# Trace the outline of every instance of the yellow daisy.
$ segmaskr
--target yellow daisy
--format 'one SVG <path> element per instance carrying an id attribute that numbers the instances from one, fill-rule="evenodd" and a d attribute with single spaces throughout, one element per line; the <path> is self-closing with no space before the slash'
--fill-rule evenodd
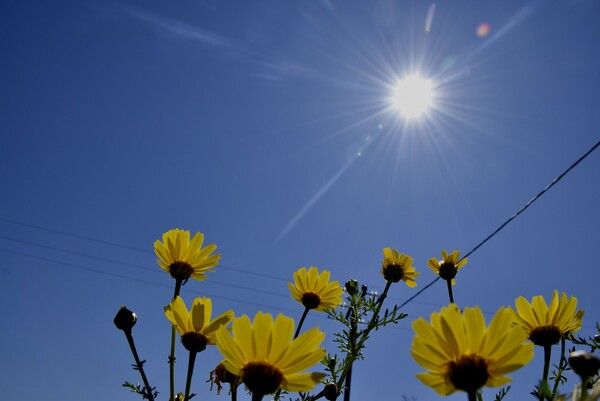
<path id="1" fill-rule="evenodd" d="M 511 326 L 513 316 L 510 308 L 500 308 L 487 328 L 482 312 L 478 307 L 465 309 L 463 315 L 456 304 L 452 304 L 431 315 L 431 323 L 420 317 L 412 325 L 415 332 L 411 352 L 416 362 L 429 372 L 416 375 L 422 382 L 431 387 L 440 395 L 449 395 L 458 390 L 467 391 L 471 399 L 482 386 L 494 387 L 501 386 L 511 381 L 505 374 L 516 370 L 530 362 L 533 357 L 533 344 L 526 342 L 526 336 L 523 331 Z"/>
<path id="2" fill-rule="evenodd" d="M 200 297 L 195 299 L 189 312 L 184 302 L 180 296 L 177 296 L 171 303 L 164 308 L 165 315 L 180 334 L 182 343 L 187 350 L 192 351 L 199 352 L 205 349 L 207 345 L 213 345 L 217 344 L 216 332 L 221 326 L 225 327 L 234 319 L 234 313 L 230 310 L 211 320 L 212 310 L 212 302 L 210 298 Z"/>
<path id="3" fill-rule="evenodd" d="M 315 327 L 292 340 L 294 329 L 294 319 L 279 314 L 274 321 L 272 315 L 258 312 L 252 323 L 246 314 L 239 318 L 234 319 L 232 326 L 232 335 L 224 327 L 217 332 L 217 345 L 219 350 L 225 358 L 223 364 L 230 373 L 240 377 L 244 383 L 253 394 L 260 395 L 270 394 L 280 389 L 296 392 L 310 390 L 326 376 L 322 373 L 301 373 L 322 360 L 325 355 L 325 350 L 319 347 L 326 335 Z"/>
<path id="4" fill-rule="evenodd" d="M 439 275 L 442 279 L 447 280 L 451 280 L 452 285 L 456 284 L 454 277 L 455 277 L 459 269 L 464 266 L 467 262 L 467 258 L 460 260 L 460 253 L 458 250 L 454 250 L 450 255 L 444 249 L 441 253 L 442 257 L 441 261 L 434 257 L 428 261 L 428 266 L 432 269 L 435 274 Z"/>
<path id="5" fill-rule="evenodd" d="M 381 272 L 387 282 L 398 282 L 402 279 L 411 288 L 418 286 L 414 279 L 420 275 L 412 265 L 413 260 L 410 256 L 403 254 L 399 254 L 396 249 L 388 248 L 384 248 L 384 258 L 382 262 L 382 270 Z"/>
<path id="6" fill-rule="evenodd" d="M 329 281 L 330 277 L 330 272 L 325 270 L 319 274 L 317 267 L 310 267 L 307 271 L 306 267 L 302 267 L 294 273 L 294 284 L 288 281 L 288 286 L 292 297 L 309 309 L 314 309 L 317 311 L 322 311 L 326 308 L 331 309 L 335 308 L 342 303 L 342 297 L 343 291 L 338 281 Z"/>
<path id="7" fill-rule="evenodd" d="M 158 257 L 157 261 L 163 270 L 170 273 L 173 278 L 181 280 L 186 280 L 191 277 L 202 282 L 206 278 L 205 273 L 209 272 L 213 272 L 212 267 L 216 266 L 220 258 L 220 254 L 211 255 L 217 248 L 214 243 L 202 248 L 204 237 L 203 233 L 196 233 L 190 242 L 190 232 L 178 229 L 172 229 L 162 235 L 162 242 L 157 240 L 154 244 L 155 253 Z"/>
<path id="8" fill-rule="evenodd" d="M 549 307 L 542 296 L 534 296 L 530 304 L 522 295 L 515 302 L 517 311 L 515 313 L 516 321 L 525 331 L 534 344 L 542 346 L 550 346 L 559 342 L 561 338 L 565 337 L 570 333 L 577 332 L 581 327 L 584 310 L 576 310 L 577 306 L 577 297 L 568 298 L 563 292 L 559 301 L 558 291 L 555 290 Z"/>

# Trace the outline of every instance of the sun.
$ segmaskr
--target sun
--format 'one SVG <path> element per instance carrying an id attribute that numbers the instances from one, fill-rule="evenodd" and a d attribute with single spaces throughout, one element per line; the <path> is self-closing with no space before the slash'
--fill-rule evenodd
<path id="1" fill-rule="evenodd" d="M 394 106 L 401 114 L 405 119 L 417 119 L 422 116 L 433 106 L 434 92 L 434 86 L 432 81 L 417 74 L 404 77 L 397 82 L 393 90 L 393 95 L 392 102 Z"/>

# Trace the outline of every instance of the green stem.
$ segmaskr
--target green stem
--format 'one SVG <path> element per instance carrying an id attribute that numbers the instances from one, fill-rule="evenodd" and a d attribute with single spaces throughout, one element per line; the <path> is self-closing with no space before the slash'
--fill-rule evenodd
<path id="1" fill-rule="evenodd" d="M 542 392 L 544 385 L 547 389 L 547 382 L 550 364 L 551 356 L 551 345 L 544 345 L 544 366 L 542 382 L 542 388 L 540 388 L 540 392 L 539 401 L 543 401 L 544 397 Z"/>
<path id="2" fill-rule="evenodd" d="M 339 390 L 341 389 L 352 366 L 352 365 L 356 358 L 356 339 L 357 334 L 356 325 L 351 325 L 350 338 L 352 345 L 350 343 L 351 355 L 348 355 L 344 369 L 336 384 Z M 375 326 L 378 320 L 379 313 L 383 303 L 391 286 L 392 282 L 387 282 L 385 287 L 377 302 L 377 305 L 369 324 L 365 330 L 361 333 L 364 338 L 368 337 L 369 333 Z M 358 316 L 358 311 L 354 309 L 356 305 L 352 305 L 354 316 Z"/>
<path id="3" fill-rule="evenodd" d="M 298 325 L 296 332 L 295 331 L 294 339 L 297 338 L 300 332 L 301 328 L 308 313 L 310 309 L 306 307 L 301 318 Z"/>
<path id="4" fill-rule="evenodd" d="M 233 401 L 237 401 L 237 386 L 234 386 L 232 383 L 231 388 L 231 400 Z"/>
<path id="5" fill-rule="evenodd" d="M 370 321 L 366 331 L 367 334 L 371 331 L 376 324 L 378 320 L 379 313 L 383 304 L 384 301 L 391 286 L 392 282 L 387 282 L 383 292 L 382 293 L 379 298 L 377 304 L 376 309 Z"/>
<path id="6" fill-rule="evenodd" d="M 448 291 L 450 302 L 450 303 L 454 303 L 454 301 L 452 289 L 452 282 L 451 284 L 452 279 L 448 279 L 447 281 L 446 279 Z"/>
<path id="7" fill-rule="evenodd" d="M 175 353 L 176 330 L 174 326 L 172 326 L 171 333 L 171 342 L 169 362 L 170 368 L 170 401 L 175 401 L 175 375 L 174 370 L 176 358 Z M 181 279 L 176 279 L 175 287 L 174 291 L 173 300 L 179 295 L 181 289 L 182 281 Z"/>
<path id="8" fill-rule="evenodd" d="M 191 381 L 193 373 L 195 361 L 197 353 L 196 351 L 190 351 L 189 354 L 188 372 L 187 373 L 186 385 L 184 401 L 189 401 L 189 398 L 191 386 Z"/>
<path id="9" fill-rule="evenodd" d="M 136 369 L 140 372 L 145 388 L 146 396 L 150 401 L 154 401 L 154 397 L 152 392 L 152 388 L 150 386 L 147 378 L 143 368 L 143 363 L 140 361 L 135 345 L 131 332 L 131 331 L 124 330 L 125 334 L 136 363 Z"/>
<path id="10" fill-rule="evenodd" d="M 557 394 L 558 388 L 562 374 L 567 367 L 568 362 L 565 356 L 566 348 L 566 339 L 563 337 L 561 340 L 561 355 L 558 372 L 557 373 L 552 393 L 553 397 Z"/>
<path id="11" fill-rule="evenodd" d="M 477 391 L 471 391 L 467 392 L 468 396 L 468 401 L 477 401 Z"/>

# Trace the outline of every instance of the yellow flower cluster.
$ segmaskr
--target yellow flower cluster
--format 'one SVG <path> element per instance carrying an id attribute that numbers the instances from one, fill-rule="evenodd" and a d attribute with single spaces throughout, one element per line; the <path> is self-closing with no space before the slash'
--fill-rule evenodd
<path id="1" fill-rule="evenodd" d="M 354 303 L 345 316 L 334 310 L 342 303 L 344 291 L 338 281 L 331 281 L 331 272 L 312 266 L 299 268 L 293 275 L 293 282 L 287 282 L 291 297 L 305 308 L 297 328 L 294 319 L 280 314 L 275 317 L 259 311 L 252 320 L 246 314 L 236 318 L 231 310 L 212 318 L 213 308 L 212 300 L 203 296 L 195 298 L 189 310 L 179 294 L 180 288 L 190 277 L 203 282 L 219 261 L 215 243 L 204 246 L 204 234 L 196 233 L 192 238 L 189 231 L 174 229 L 164 233 L 154 246 L 159 266 L 176 280 L 174 298 L 163 310 L 172 327 L 171 376 L 174 370 L 175 332 L 179 333 L 183 346 L 191 353 L 185 394 L 175 395 L 172 384 L 171 399 L 189 399 L 191 378 L 196 354 L 215 344 L 224 359 L 211 374 L 220 391 L 220 383 L 230 383 L 233 392 L 242 382 L 253 395 L 252 400 L 260 400 L 264 395 L 288 391 L 310 391 L 319 383 L 326 384 L 316 398 L 336 399 L 349 379 L 352 364 L 358 357 L 370 332 L 389 323 L 395 323 L 406 316 L 395 309 L 381 317 L 379 313 L 391 284 L 403 281 L 408 287 L 415 288 L 420 273 L 416 271 L 411 257 L 392 248 L 384 248 L 380 271 L 386 282 L 386 288 L 376 301 L 359 292 L 356 280 L 346 282 L 347 300 Z M 550 346 L 567 339 L 581 328 L 584 312 L 577 309 L 577 298 L 554 292 L 549 305 L 542 296 L 535 296 L 530 302 L 522 296 L 515 300 L 515 308 L 501 307 L 487 325 L 480 307 L 467 307 L 462 310 L 453 302 L 452 288 L 457 272 L 468 263 L 457 249 L 449 253 L 443 249 L 440 260 L 434 257 L 428 260 L 427 266 L 447 283 L 451 304 L 431 314 L 429 321 L 420 317 L 412 323 L 414 334 L 410 353 L 425 372 L 417 374 L 417 378 L 440 395 L 450 395 L 457 391 L 467 392 L 469 401 L 475 400 L 481 388 L 503 386 L 512 380 L 507 375 L 529 363 L 534 355 L 534 345 L 543 346 L 546 358 L 542 384 L 547 385 Z M 330 358 L 322 346 L 326 335 L 316 327 L 300 332 L 305 318 L 310 310 L 325 312 L 350 328 L 336 337 L 347 357 L 338 367 L 336 358 Z M 573 368 L 583 378 L 596 376 L 600 361 L 586 355 L 572 354 Z M 136 315 L 122 306 L 114 323 L 131 338 L 131 329 L 136 321 Z M 143 363 L 135 360 L 144 380 L 145 390 L 135 389 L 151 401 L 154 395 L 143 372 Z M 324 362 L 329 374 L 306 371 L 319 362 Z M 360 316 L 370 316 L 371 321 L 359 330 Z M 327 376 L 329 383 L 322 383 Z"/>

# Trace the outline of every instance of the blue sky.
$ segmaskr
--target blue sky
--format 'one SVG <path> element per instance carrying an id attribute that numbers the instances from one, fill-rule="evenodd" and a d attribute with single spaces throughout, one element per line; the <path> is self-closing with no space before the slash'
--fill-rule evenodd
<path id="1" fill-rule="evenodd" d="M 222 254 L 221 267 L 204 282 L 189 282 L 182 293 L 189 305 L 194 296 L 211 296 L 217 313 L 232 308 L 236 314 L 284 313 L 298 320 L 303 310 L 290 298 L 286 283 L 298 267 L 311 265 L 328 270 L 341 282 L 354 278 L 380 292 L 385 287 L 379 272 L 384 246 L 413 256 L 421 287 L 434 279 L 425 262 L 443 249 L 469 251 L 599 140 L 600 117 L 600 4 L 592 0 L 531 1 L 210 1 L 175 2 L 3 1 L 0 6 L 0 185 L 2 189 L 0 220 L 0 296 L 5 312 L 2 326 L 0 392 L 5 400 L 137 400 L 119 385 L 125 380 L 138 381 L 125 340 L 111 322 L 121 303 L 141 317 L 134 333 L 150 379 L 165 400 L 168 393 L 167 353 L 170 328 L 162 310 L 172 295 L 172 280 L 156 265 L 152 245 L 170 227 L 203 232 Z M 586 313 L 582 335 L 594 334 L 594 323 L 600 320 L 597 270 L 600 154 L 594 152 L 532 207 L 471 256 L 454 289 L 459 306 L 480 305 L 489 318 L 501 305 L 513 305 L 517 296 L 551 295 L 554 289 L 576 296 Z M 443 283 L 438 283 L 404 308 L 409 317 L 392 328 L 375 333 L 354 373 L 352 400 L 398 400 L 402 394 L 424 400 L 437 399 L 433 391 L 419 383 L 414 374 L 422 370 L 410 357 L 411 321 L 439 310 L 448 301 Z M 415 72 L 434 80 L 437 95 L 434 107 L 422 119 L 406 121 L 389 103 L 391 88 L 401 76 Z M 524 400 L 542 371 L 539 349 L 533 362 L 517 373 L 508 400 Z M 198 357 L 194 387 L 199 400 L 227 399 L 207 392 L 208 371 L 220 360 L 215 348 Z M 391 289 L 390 303 L 401 303 L 416 291 L 400 284 Z M 330 333 L 341 328 L 316 313 L 306 320 Z M 185 363 L 180 363 L 179 387 L 183 392 Z M 477 27 L 487 22 L 489 34 L 477 36 Z M 448 399 L 466 399 L 463 393 Z"/>

